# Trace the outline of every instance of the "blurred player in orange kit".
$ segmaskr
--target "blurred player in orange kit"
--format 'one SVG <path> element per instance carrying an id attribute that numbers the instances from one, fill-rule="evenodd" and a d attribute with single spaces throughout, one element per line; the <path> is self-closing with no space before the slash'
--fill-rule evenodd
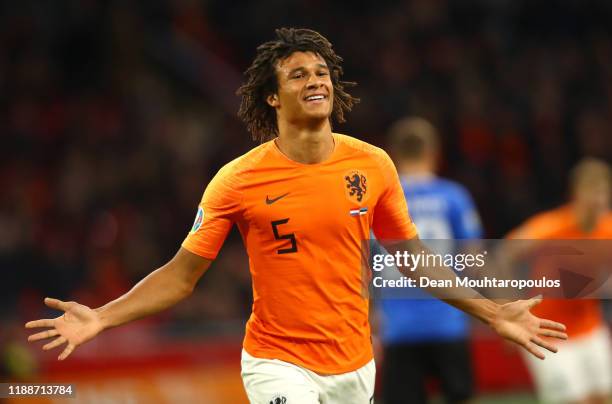
<path id="1" fill-rule="evenodd" d="M 606 403 L 611 389 L 612 377 L 610 341 L 609 333 L 604 321 L 600 300 L 590 299 L 577 299 L 571 300 L 551 299 L 545 301 L 533 311 L 538 314 L 566 324 L 569 340 L 563 343 L 561 352 L 545 361 L 537 361 L 527 358 L 541 401 L 548 403 Z M 509 237 L 515 239 L 612 239 L 612 214 L 610 210 L 611 184 L 612 178 L 609 166 L 602 161 L 594 159 L 585 159 L 574 168 L 571 175 L 571 202 L 553 210 L 536 215 L 511 233 Z"/>
<path id="2" fill-rule="evenodd" d="M 252 403 L 373 403 L 375 371 L 368 318 L 368 297 L 363 295 L 362 264 L 362 242 L 368 239 L 371 229 L 379 240 L 403 240 L 385 247 L 418 253 L 425 250 L 410 219 L 399 179 L 392 161 L 383 150 L 351 137 L 332 132 L 331 119 L 342 122 L 356 100 L 343 89 L 341 58 L 336 55 L 327 39 L 308 29 L 278 29 L 275 39 L 258 47 L 254 61 L 246 72 L 246 83 L 237 91 L 243 99 L 239 113 L 252 135 L 264 143 L 224 166 L 207 186 L 197 211 L 195 223 L 175 257 L 150 274 L 124 295 L 95 310 L 75 302 L 46 299 L 46 305 L 66 312 L 61 317 L 28 322 L 26 328 L 49 328 L 30 336 L 30 341 L 54 337 L 44 350 L 67 344 L 58 359 L 65 359 L 75 348 L 105 330 L 166 309 L 190 295 L 197 282 L 216 257 L 232 225 L 237 223 L 249 256 L 254 298 L 252 314 L 247 324 L 242 355 L 242 377 L 248 397 Z M 556 348 L 541 335 L 565 339 L 564 325 L 532 315 L 529 309 L 541 301 L 534 299 L 499 305 L 476 294 L 472 289 L 460 288 L 463 297 L 448 302 L 484 321 L 502 336 L 517 343 L 538 357 L 544 357 L 538 346 L 555 352 Z M 447 268 L 433 268 L 431 276 L 450 276 Z"/>

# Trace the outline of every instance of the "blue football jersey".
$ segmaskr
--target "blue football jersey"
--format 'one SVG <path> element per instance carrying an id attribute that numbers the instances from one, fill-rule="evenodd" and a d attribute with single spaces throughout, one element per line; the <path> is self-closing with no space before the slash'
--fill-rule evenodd
<path id="1" fill-rule="evenodd" d="M 419 237 L 424 240 L 431 239 L 474 239 L 482 237 L 482 226 L 471 196 L 463 186 L 455 182 L 433 176 L 401 177 L 402 185 L 412 219 L 419 231 Z M 440 300 L 421 296 L 421 299 L 384 299 L 379 304 L 381 323 L 380 335 L 385 344 L 418 342 L 447 341 L 465 338 L 468 332 L 468 319 L 464 313 Z"/>

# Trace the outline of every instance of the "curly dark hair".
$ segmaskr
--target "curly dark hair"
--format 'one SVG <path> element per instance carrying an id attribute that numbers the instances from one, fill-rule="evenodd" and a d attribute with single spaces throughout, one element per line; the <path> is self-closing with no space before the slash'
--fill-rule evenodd
<path id="1" fill-rule="evenodd" d="M 340 81 L 343 71 L 341 66 L 342 58 L 335 53 L 330 42 L 318 32 L 309 29 L 281 28 L 275 30 L 276 39 L 260 45 L 257 49 L 257 53 L 250 67 L 245 71 L 246 81 L 237 91 L 237 95 L 242 97 L 238 115 L 245 123 L 254 140 L 263 142 L 278 136 L 278 130 L 275 109 L 266 102 L 268 96 L 277 92 L 278 84 L 276 73 L 276 66 L 279 61 L 288 57 L 293 53 L 298 51 L 315 53 L 324 59 L 329 69 L 334 92 L 332 117 L 339 123 L 345 122 L 345 112 L 349 112 L 359 99 L 352 96 L 343 89 L 357 84 L 353 82 Z"/>

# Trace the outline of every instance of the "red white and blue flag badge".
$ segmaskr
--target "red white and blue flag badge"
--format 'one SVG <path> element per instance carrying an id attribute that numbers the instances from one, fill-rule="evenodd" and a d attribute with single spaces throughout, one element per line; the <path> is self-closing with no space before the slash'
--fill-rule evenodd
<path id="1" fill-rule="evenodd" d="M 359 216 L 367 214 L 368 210 L 368 208 L 366 207 L 362 207 L 364 208 L 352 209 L 349 212 L 350 216 Z"/>

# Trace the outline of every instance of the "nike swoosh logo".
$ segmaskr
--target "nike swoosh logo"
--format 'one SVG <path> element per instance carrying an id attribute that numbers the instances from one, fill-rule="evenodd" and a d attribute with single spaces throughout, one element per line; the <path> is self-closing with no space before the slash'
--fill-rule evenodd
<path id="1" fill-rule="evenodd" d="M 284 197 L 288 195 L 290 193 L 286 193 L 284 194 L 279 196 L 275 198 L 272 198 L 272 199 L 268 196 L 266 196 L 266 204 L 269 205 L 273 204 L 274 203 Z"/>

